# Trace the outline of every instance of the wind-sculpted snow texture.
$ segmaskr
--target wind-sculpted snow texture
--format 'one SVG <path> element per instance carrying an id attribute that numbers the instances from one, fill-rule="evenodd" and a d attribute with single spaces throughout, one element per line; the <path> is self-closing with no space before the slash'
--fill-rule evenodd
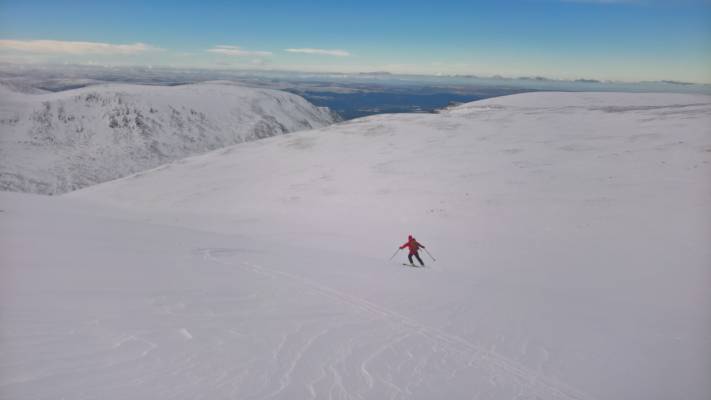
<path id="1" fill-rule="evenodd" d="M 238 145 L 54 198 L 10 193 L 0 194 L 2 259 L 0 293 L 0 397 L 16 399 L 84 398 L 101 399 L 706 399 L 711 398 L 711 246 L 711 98 L 687 95 L 536 93 L 470 103 L 436 115 L 413 114 L 383 115 Z M 388 258 L 412 232 L 438 260 L 423 256 L 428 268 L 403 268 L 404 251 L 388 262 Z"/>
<path id="2" fill-rule="evenodd" d="M 0 189 L 50 194 L 62 193 L 152 168 L 170 161 L 242 142 L 278 135 L 294 131 L 321 127 L 334 122 L 334 117 L 327 109 L 314 106 L 299 96 L 274 90 L 246 88 L 222 82 L 170 87 L 131 85 L 102 85 L 50 94 L 30 94 L 11 91 L 10 87 L 0 86 Z"/>

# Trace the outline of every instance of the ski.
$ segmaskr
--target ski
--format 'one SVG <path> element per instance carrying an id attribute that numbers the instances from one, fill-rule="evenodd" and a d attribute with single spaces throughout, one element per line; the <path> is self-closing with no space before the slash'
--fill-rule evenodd
<path id="1" fill-rule="evenodd" d="M 424 268 L 427 266 L 423 266 L 413 265 L 415 264 L 402 263 L 403 266 L 406 266 L 416 268 Z"/>

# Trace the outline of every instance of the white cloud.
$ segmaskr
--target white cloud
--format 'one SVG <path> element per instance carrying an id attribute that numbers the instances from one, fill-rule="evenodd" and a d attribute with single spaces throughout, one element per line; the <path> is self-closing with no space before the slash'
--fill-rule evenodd
<path id="1" fill-rule="evenodd" d="M 211 52 L 229 56 L 248 56 L 252 57 L 257 56 L 257 57 L 264 56 L 271 56 L 273 53 L 266 51 L 250 51 L 241 49 L 239 46 L 222 45 L 218 45 L 206 51 Z"/>
<path id="2" fill-rule="evenodd" d="M 163 50 L 143 43 L 125 44 L 114 44 L 95 42 L 44 40 L 10 40 L 0 39 L 0 49 L 21 51 L 24 52 L 50 54 L 70 54 L 75 55 L 92 54 L 107 55 L 114 54 L 127 55 L 159 50 Z"/>
<path id="3" fill-rule="evenodd" d="M 325 49 L 303 48 L 291 48 L 289 49 L 285 49 L 285 51 L 295 53 L 315 54 L 322 55 L 336 56 L 343 57 L 352 55 L 348 52 L 343 50 L 335 49 L 331 50 Z"/>

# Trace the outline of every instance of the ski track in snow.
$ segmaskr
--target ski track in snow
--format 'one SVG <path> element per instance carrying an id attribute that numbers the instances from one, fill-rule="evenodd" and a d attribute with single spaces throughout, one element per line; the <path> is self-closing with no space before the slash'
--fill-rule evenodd
<path id="1" fill-rule="evenodd" d="M 384 377 L 370 371 L 370 364 L 386 351 L 403 351 L 408 360 L 414 357 L 404 342 L 418 336 L 431 344 L 431 353 L 444 352 L 448 357 L 466 355 L 465 359 L 444 359 L 445 370 L 449 370 L 450 377 L 454 377 L 462 370 L 475 366 L 486 369 L 491 375 L 490 382 L 496 387 L 497 377 L 507 377 L 512 379 L 518 388 L 518 393 L 515 398 L 582 400 L 593 400 L 593 397 L 564 383 L 531 370 L 518 362 L 502 355 L 491 349 L 487 349 L 458 336 L 427 325 L 369 301 L 323 285 L 310 279 L 273 268 L 269 268 L 246 261 L 228 261 L 217 255 L 221 249 L 200 249 L 205 260 L 224 265 L 242 268 L 272 279 L 279 278 L 297 282 L 320 295 L 347 305 L 398 327 L 396 334 L 391 334 L 383 344 L 366 356 L 357 367 L 363 381 L 368 390 L 372 390 L 378 382 L 389 388 L 391 392 L 389 398 L 411 398 L 414 392 L 414 386 L 418 386 L 427 379 L 423 370 L 424 366 L 419 366 L 407 385 L 401 386 Z M 340 381 L 340 374 L 336 366 L 347 368 L 353 367 L 344 365 L 345 357 L 341 356 L 337 362 L 321 366 L 321 377 L 306 385 L 313 399 L 319 398 L 316 388 L 316 383 L 330 372 L 334 383 L 329 389 L 327 399 L 339 398 L 369 398 L 366 393 L 349 394 Z M 291 375 L 298 366 L 301 358 L 320 338 L 328 334 L 332 328 L 325 328 L 304 340 L 291 359 L 286 361 L 288 365 L 278 380 L 278 388 L 266 395 L 257 398 L 268 399 L 277 397 L 281 393 L 291 384 Z M 279 361 L 284 350 L 285 343 L 290 335 L 286 335 L 276 349 L 273 358 Z M 407 360 L 394 369 L 397 372 Z M 398 344 L 402 344 L 402 349 L 395 348 Z M 451 363 L 464 364 L 455 367 Z M 348 352 L 354 349 L 350 346 Z"/>

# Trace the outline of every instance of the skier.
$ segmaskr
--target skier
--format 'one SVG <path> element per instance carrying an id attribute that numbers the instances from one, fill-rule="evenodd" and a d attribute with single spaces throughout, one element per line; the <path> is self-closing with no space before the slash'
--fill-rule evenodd
<path id="1" fill-rule="evenodd" d="M 410 234 L 406 243 L 399 247 L 399 249 L 404 249 L 405 247 L 409 247 L 409 252 L 408 257 L 410 264 L 414 266 L 414 263 L 412 257 L 414 256 L 424 268 L 425 265 L 418 254 L 418 250 L 421 248 L 425 249 L 425 246 L 421 244 Z"/>

